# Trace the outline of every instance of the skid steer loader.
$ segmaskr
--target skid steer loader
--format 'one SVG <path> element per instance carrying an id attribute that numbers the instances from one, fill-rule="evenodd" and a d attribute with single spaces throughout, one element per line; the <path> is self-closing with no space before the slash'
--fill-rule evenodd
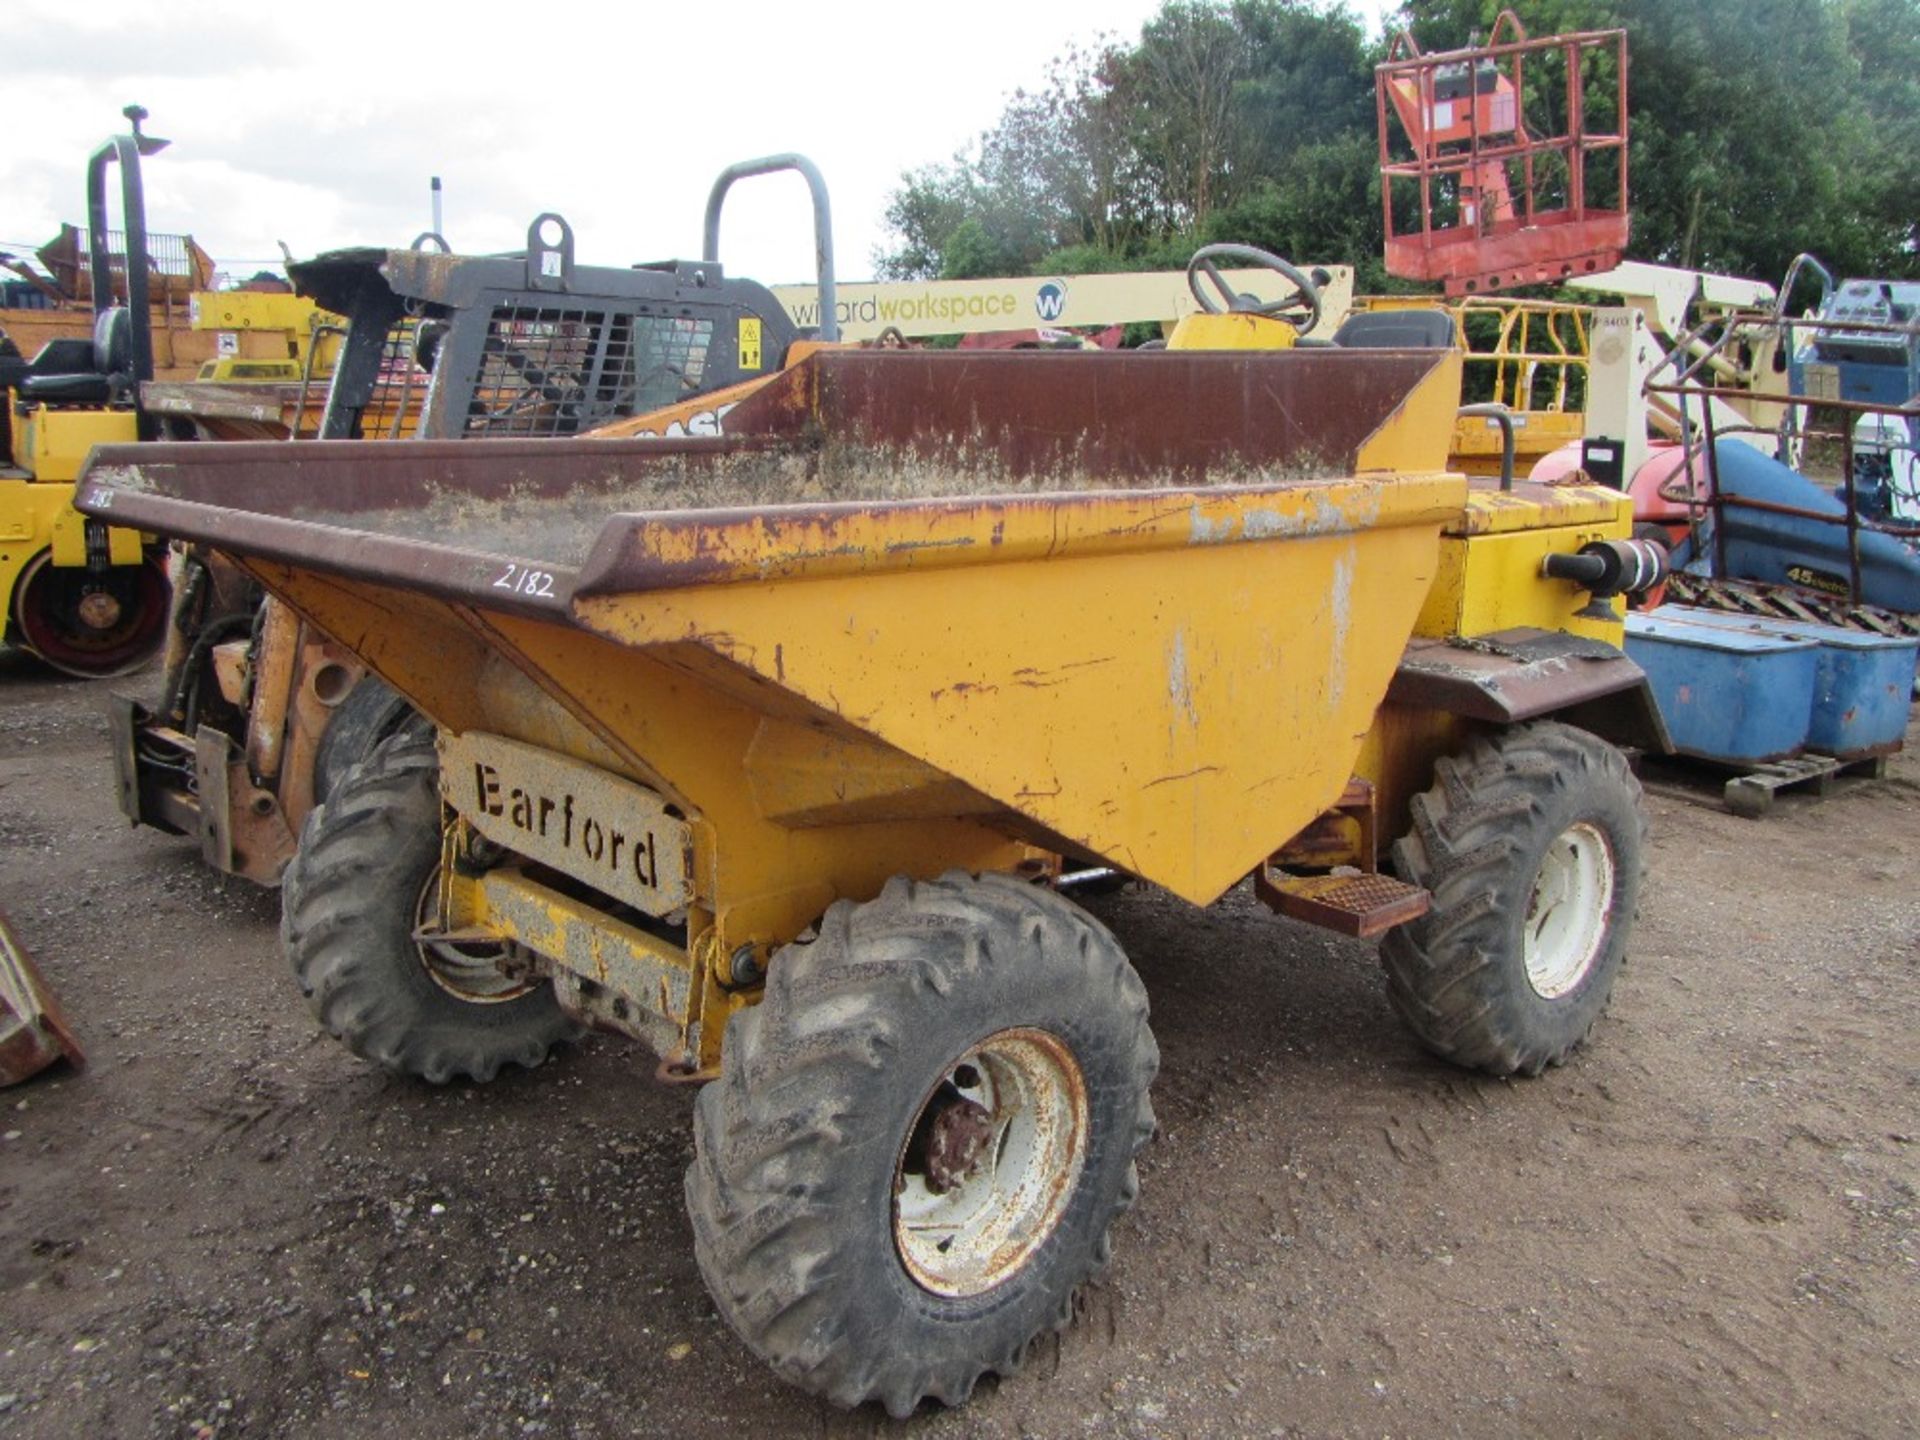
<path id="1" fill-rule="evenodd" d="M 662 436 L 712 433 L 727 399 L 813 349 L 763 285 L 726 276 L 717 259 L 719 204 L 735 179 L 779 169 L 801 169 L 814 193 L 824 316 L 834 315 L 824 183 L 802 156 L 778 156 L 731 167 L 717 181 L 709 201 L 706 258 L 614 268 L 576 264 L 573 229 L 556 213 L 536 218 L 522 253 L 488 256 L 451 255 L 435 235 L 407 250 L 362 248 L 327 253 L 288 269 L 299 292 L 347 320 L 316 431 L 319 442 L 406 438 L 440 442 L 569 437 L 641 416 Z M 303 817 L 371 747 L 416 721 L 413 709 L 348 650 L 300 619 L 206 542 L 180 551 L 160 696 L 151 707 L 125 695 L 114 702 L 112 730 L 121 809 L 132 821 L 197 839 L 214 868 L 272 886 L 291 857 Z M 296 440 L 312 428 L 303 394 L 281 428 Z"/>

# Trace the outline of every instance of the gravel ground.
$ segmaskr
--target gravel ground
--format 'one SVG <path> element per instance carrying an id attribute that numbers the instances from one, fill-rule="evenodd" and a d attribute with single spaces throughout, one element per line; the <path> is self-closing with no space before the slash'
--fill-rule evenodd
<path id="1" fill-rule="evenodd" d="M 1493 1082 L 1429 1060 L 1396 1025 L 1370 948 L 1277 920 L 1240 894 L 1203 913 L 1147 890 L 1092 901 L 1147 979 L 1163 1061 L 1140 1204 L 1117 1230 L 1114 1267 L 1069 1332 L 1040 1346 L 1020 1376 L 908 1423 L 924 1436 L 1890 1436 L 1920 1432 L 1920 1147 L 1920 762 L 1910 750 L 1886 781 L 1788 801 L 1765 823 L 1725 815 L 1711 787 L 1664 768 L 1652 776 L 1653 882 L 1627 970 L 1590 1047 L 1537 1081 Z M 115 810 L 102 715 L 107 686 L 58 680 L 22 656 L 0 652 L 0 902 L 67 1006 L 93 1061 L 0 1094 L 0 1427 L 9 1436 L 858 1436 L 897 1429 L 877 1408 L 842 1414 L 782 1385 L 734 1343 L 709 1306 L 692 1258 L 680 1184 L 691 1153 L 688 1094 L 653 1084 L 651 1059 L 610 1037 L 490 1086 L 434 1089 L 386 1077 L 319 1035 L 276 952 L 277 896 L 205 870 L 188 842 L 126 827 Z"/>

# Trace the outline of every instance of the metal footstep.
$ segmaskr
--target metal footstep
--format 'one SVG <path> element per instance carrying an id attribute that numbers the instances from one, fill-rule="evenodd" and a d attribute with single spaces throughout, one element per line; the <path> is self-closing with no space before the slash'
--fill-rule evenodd
<path id="1" fill-rule="evenodd" d="M 1373 938 L 1396 926 L 1426 914 L 1432 905 L 1429 891 L 1378 873 L 1295 875 L 1264 865 L 1254 876 L 1257 897 L 1279 913 L 1361 938 Z"/>
<path id="2" fill-rule="evenodd" d="M 1747 818 L 1761 818 L 1771 811 L 1777 791 L 1806 786 L 1822 799 L 1833 792 L 1836 779 L 1851 774 L 1868 779 L 1884 779 L 1888 769 L 1888 756 L 1874 756 L 1852 760 L 1812 753 L 1766 764 L 1728 780 L 1723 791 L 1724 803 L 1732 813 Z"/>

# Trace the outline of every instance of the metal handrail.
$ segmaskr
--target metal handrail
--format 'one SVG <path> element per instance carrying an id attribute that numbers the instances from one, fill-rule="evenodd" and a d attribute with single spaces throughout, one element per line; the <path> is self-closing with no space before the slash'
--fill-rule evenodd
<path id="1" fill-rule="evenodd" d="M 1500 489 L 1503 493 L 1512 491 L 1515 477 L 1516 434 L 1513 414 L 1506 405 L 1494 403 L 1462 405 L 1456 412 L 1460 417 L 1484 417 L 1494 420 L 1502 431 L 1503 447 Z"/>
<path id="2" fill-rule="evenodd" d="M 710 192 L 704 220 L 703 260 L 708 263 L 719 262 L 719 236 L 721 212 L 727 192 L 738 179 L 792 170 L 800 174 L 808 184 L 813 206 L 818 294 L 819 339 L 829 342 L 839 341 L 837 301 L 830 205 L 826 184 L 816 164 L 798 153 L 784 153 L 736 163 L 722 171 Z"/>

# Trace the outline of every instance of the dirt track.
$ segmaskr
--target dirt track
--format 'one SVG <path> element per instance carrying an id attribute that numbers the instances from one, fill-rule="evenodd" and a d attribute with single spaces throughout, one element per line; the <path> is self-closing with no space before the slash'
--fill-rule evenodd
<path id="1" fill-rule="evenodd" d="M 1533 1082 L 1490 1082 L 1426 1059 L 1390 1015 L 1371 949 L 1275 920 L 1241 895 L 1204 914 L 1150 892 L 1092 901 L 1146 977 L 1164 1062 L 1155 1095 L 1163 1132 L 1144 1155 L 1142 1202 L 1116 1236 L 1116 1266 L 1072 1330 L 966 1408 L 910 1421 L 925 1436 L 1266 1435 L 1894 1436 L 1920 1427 L 1920 758 L 1910 749 L 1888 781 L 1750 823 L 1722 813 L 1710 788 L 1656 790 L 1654 885 L 1612 1012 L 1575 1064 Z M 434 1089 L 386 1078 L 318 1035 L 276 952 L 277 896 L 205 871 L 190 843 L 126 827 L 114 807 L 101 711 L 107 687 L 58 681 L 22 656 L 0 651 L 0 902 L 62 996 L 94 1060 L 84 1075 L 56 1071 L 0 1097 L 0 1433 L 29 1437 L 177 1435 L 852 1435 L 896 1429 L 877 1409 L 843 1415 L 783 1386 L 732 1342 L 700 1287 L 681 1206 L 690 1096 L 653 1085 L 646 1057 L 609 1038 L 490 1087 Z"/>

